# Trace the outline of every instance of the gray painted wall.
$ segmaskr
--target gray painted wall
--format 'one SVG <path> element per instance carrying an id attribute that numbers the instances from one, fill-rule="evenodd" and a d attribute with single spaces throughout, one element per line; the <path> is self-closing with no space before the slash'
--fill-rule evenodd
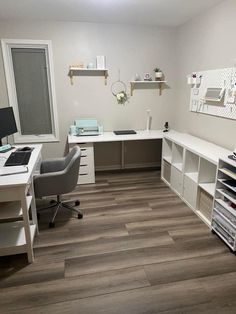
<path id="1" fill-rule="evenodd" d="M 69 127 L 75 118 L 84 117 L 96 117 L 104 126 L 105 130 L 128 128 L 145 129 L 146 109 L 151 109 L 153 119 L 152 128 L 162 128 L 164 122 L 169 121 L 172 128 L 198 136 L 232 150 L 236 145 L 235 137 L 236 127 L 236 121 L 217 117 L 189 112 L 190 87 L 186 84 L 186 75 L 194 71 L 230 67 L 236 63 L 236 44 L 235 38 L 236 20 L 236 0 L 228 0 L 217 6 L 176 29 L 170 28 L 142 27 L 135 26 L 82 23 L 54 22 L 34 22 L 0 21 L 0 38 L 16 38 L 47 39 L 52 40 L 53 48 L 57 99 L 60 131 L 60 142 L 44 144 L 44 157 L 50 157 L 63 155 L 66 149 L 66 139 Z M 156 64 L 162 68 L 166 76 L 170 89 L 164 91 L 163 96 L 159 96 L 157 90 L 136 90 L 129 103 L 125 106 L 117 105 L 115 100 L 110 91 L 111 83 L 118 78 L 118 69 L 121 69 L 121 79 L 128 83 L 136 73 L 144 74 L 151 71 Z M 90 62 L 95 62 L 95 55 L 106 55 L 109 72 L 108 86 L 104 86 L 103 77 L 89 77 L 75 78 L 74 86 L 71 86 L 67 75 L 69 64 L 75 64 L 79 61 Z M 0 107 L 8 104 L 2 60 L 0 55 Z"/>
<path id="2" fill-rule="evenodd" d="M 47 39 L 52 40 L 55 74 L 56 88 L 60 133 L 60 143 L 44 144 L 44 157 L 62 156 L 66 148 L 66 140 L 69 128 L 75 118 L 84 117 L 96 117 L 104 126 L 104 130 L 124 129 L 125 128 L 144 129 L 146 125 L 146 110 L 151 108 L 153 128 L 162 128 L 166 120 L 171 122 L 172 110 L 175 97 L 175 75 L 176 57 L 173 53 L 174 43 L 174 31 L 167 28 L 145 27 L 100 24 L 57 22 L 34 22 L 30 23 L 3 21 L 0 24 L 0 38 Z M 164 91 L 161 97 L 156 89 L 135 90 L 134 95 L 126 106 L 118 105 L 115 98 L 111 93 L 111 83 L 118 79 L 118 68 L 121 72 L 121 79 L 126 82 L 129 89 L 129 82 L 136 73 L 143 75 L 147 72 L 152 72 L 155 66 L 161 67 L 166 75 L 170 89 Z M 103 77 L 76 77 L 72 87 L 68 76 L 69 64 L 76 64 L 80 61 L 89 62 L 95 62 L 96 55 L 105 55 L 107 59 L 107 65 L 109 72 L 108 85 L 105 87 Z M 2 61 L 0 57 L 0 107 L 8 104 Z"/>
<path id="3" fill-rule="evenodd" d="M 186 83 L 186 76 L 195 71 L 215 69 L 236 66 L 236 42 L 235 38 L 236 20 L 236 0 L 228 0 L 208 11 L 182 26 L 177 30 L 176 43 L 178 59 L 177 82 L 177 92 L 176 90 L 177 101 L 175 105 L 179 110 L 175 112 L 174 123 L 174 128 L 181 131 L 185 131 L 230 149 L 236 148 L 236 121 L 202 114 L 189 112 L 190 87 Z"/>

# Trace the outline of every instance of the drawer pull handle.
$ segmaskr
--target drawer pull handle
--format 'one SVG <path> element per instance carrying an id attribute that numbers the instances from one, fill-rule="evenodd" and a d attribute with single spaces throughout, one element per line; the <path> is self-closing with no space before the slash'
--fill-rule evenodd
<path id="1" fill-rule="evenodd" d="M 85 164 L 84 165 L 80 165 L 80 167 L 84 167 L 89 165 Z"/>
<path id="2" fill-rule="evenodd" d="M 83 157 L 87 157 L 87 155 L 81 155 L 81 159 Z"/>
<path id="3" fill-rule="evenodd" d="M 79 176 L 84 176 L 89 174 L 87 173 L 83 173 L 85 174 L 79 174 Z"/>
<path id="4" fill-rule="evenodd" d="M 86 151 L 86 148 L 81 148 L 81 151 Z"/>

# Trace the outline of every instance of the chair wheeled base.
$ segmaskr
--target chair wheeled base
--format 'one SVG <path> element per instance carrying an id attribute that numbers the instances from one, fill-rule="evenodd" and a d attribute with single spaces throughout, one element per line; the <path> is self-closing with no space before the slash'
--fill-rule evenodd
<path id="1" fill-rule="evenodd" d="M 50 203 L 50 205 L 44 208 L 39 209 L 39 211 L 45 210 L 56 207 L 56 208 L 51 219 L 49 223 L 49 228 L 54 228 L 55 226 L 55 219 L 57 215 L 60 208 L 64 208 L 77 213 L 77 217 L 78 219 L 82 219 L 83 217 L 83 213 L 78 209 L 77 209 L 70 205 L 62 201 L 60 195 L 58 195 L 57 198 L 57 200 L 52 200 Z M 81 201 L 77 200 L 75 202 L 74 200 L 75 206 L 79 206 Z"/>

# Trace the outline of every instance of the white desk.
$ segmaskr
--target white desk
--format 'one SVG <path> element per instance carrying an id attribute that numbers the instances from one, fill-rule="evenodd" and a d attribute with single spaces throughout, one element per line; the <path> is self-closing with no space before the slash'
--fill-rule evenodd
<path id="1" fill-rule="evenodd" d="M 33 262 L 34 258 L 33 251 L 33 240 L 35 235 L 38 231 L 37 217 L 34 194 L 33 183 L 33 174 L 39 170 L 41 159 L 41 151 L 42 145 L 31 145 L 34 149 L 31 155 L 28 166 L 28 172 L 19 174 L 4 176 L 0 176 L 0 219 L 16 219 L 22 216 L 22 220 L 11 222 L 4 222 L 0 224 L 0 256 L 23 253 L 27 253 L 28 259 L 29 262 Z M 0 158 L 5 157 L 7 158 L 13 150 L 4 154 L 0 154 Z M 31 222 L 29 218 L 29 209 L 31 206 L 32 218 Z"/>
<path id="2" fill-rule="evenodd" d="M 124 142 L 128 141 L 147 140 L 158 139 L 162 139 L 164 134 L 162 130 L 152 130 L 148 131 L 138 130 L 137 134 L 127 135 L 116 135 L 112 132 L 104 132 L 103 134 L 95 136 L 76 136 L 68 135 L 68 142 L 70 150 L 74 145 L 79 145 L 82 150 L 82 155 L 81 164 L 78 183 L 81 184 L 90 183 L 94 183 L 95 181 L 94 153 L 94 143 L 111 142 L 121 142 L 121 164 L 122 170 L 124 167 L 125 157 Z"/>
<path id="3" fill-rule="evenodd" d="M 68 142 L 69 144 L 88 143 L 108 142 L 121 141 L 140 140 L 157 139 L 162 139 L 164 134 L 162 130 L 153 130 L 147 131 L 139 130 L 138 129 L 137 134 L 127 135 L 116 135 L 112 132 L 104 132 L 103 134 L 95 136 L 76 136 L 68 135 Z"/>

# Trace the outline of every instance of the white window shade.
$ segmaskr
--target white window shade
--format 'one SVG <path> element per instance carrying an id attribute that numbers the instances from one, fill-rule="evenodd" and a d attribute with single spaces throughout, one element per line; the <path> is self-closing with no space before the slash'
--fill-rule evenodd
<path id="1" fill-rule="evenodd" d="M 14 140 L 18 143 L 23 142 L 45 142 L 58 140 L 58 127 L 56 107 L 55 92 L 52 67 L 52 57 L 49 43 L 40 41 L 29 41 L 3 40 L 2 42 L 4 61 L 10 105 L 14 108 L 19 133 L 14 136 Z"/>

